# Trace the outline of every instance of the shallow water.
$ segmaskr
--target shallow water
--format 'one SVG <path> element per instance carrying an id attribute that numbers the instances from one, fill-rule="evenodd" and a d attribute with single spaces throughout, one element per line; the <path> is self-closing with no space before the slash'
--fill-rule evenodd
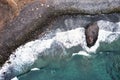
<path id="1" fill-rule="evenodd" d="M 49 66 L 38 71 L 36 71 L 30 72 L 20 77 L 20 80 L 119 80 L 120 78 L 120 62 L 119 64 L 120 58 L 120 54 L 112 53 L 109 54 L 105 53 L 104 54 L 96 55 L 93 56 L 95 57 L 89 58 L 81 56 L 74 56 L 70 61 L 66 62 L 66 65 L 64 62 L 64 67 L 62 64 L 61 66 L 63 67 L 57 67 L 57 68 L 53 66 Z M 58 64 L 53 64 L 56 65 Z"/>
<path id="2" fill-rule="evenodd" d="M 120 43 L 120 38 L 119 40 L 112 42 L 114 43 L 108 44 L 103 43 L 98 49 L 96 53 L 92 53 L 90 57 L 80 55 L 76 55 L 70 58 L 70 59 L 65 60 L 58 62 L 60 61 L 54 61 L 45 67 L 44 67 L 39 70 L 35 71 L 31 71 L 23 75 L 19 76 L 19 80 L 120 80 Z"/>

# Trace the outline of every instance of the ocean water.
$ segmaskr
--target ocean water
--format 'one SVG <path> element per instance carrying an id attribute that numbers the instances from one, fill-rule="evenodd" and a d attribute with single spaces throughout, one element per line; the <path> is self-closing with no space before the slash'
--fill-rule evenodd
<path id="1" fill-rule="evenodd" d="M 19 75 L 19 80 L 120 80 L 120 39 L 118 39 L 110 44 L 106 44 L 106 43 L 101 44 L 96 53 L 92 53 L 90 57 L 81 55 L 76 55 L 71 57 L 70 59 L 61 61 L 62 62 L 56 61 L 54 63 L 54 61 L 48 65 L 44 67 L 43 67 L 39 70 L 34 71 L 30 71 L 20 76 Z"/>
<path id="2" fill-rule="evenodd" d="M 58 62 L 54 61 L 48 65 L 44 67 L 43 67 L 39 70 L 34 71 L 30 71 L 20 76 L 19 75 L 19 80 L 120 80 L 120 39 L 117 39 L 119 40 L 113 42 L 110 44 L 105 44 L 101 46 L 103 47 L 99 47 L 97 52 L 92 54 L 91 55 L 90 57 L 81 55 L 76 55 L 71 57 L 70 59 L 61 61 L 62 62 L 56 61 Z M 101 50 L 103 51 L 100 51 Z"/>

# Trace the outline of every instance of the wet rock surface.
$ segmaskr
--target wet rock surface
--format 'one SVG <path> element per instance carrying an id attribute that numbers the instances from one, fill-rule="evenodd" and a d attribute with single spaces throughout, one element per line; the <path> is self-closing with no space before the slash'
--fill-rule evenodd
<path id="1" fill-rule="evenodd" d="M 85 29 L 86 40 L 87 44 L 88 47 L 92 47 L 95 43 L 98 37 L 99 29 L 98 25 L 96 24 L 98 23 L 93 23 L 88 25 L 87 25 Z"/>
<path id="2" fill-rule="evenodd" d="M 105 1 L 101 0 L 97 2 L 91 0 L 87 1 L 80 0 L 82 1 L 77 0 L 73 1 L 69 0 L 63 1 L 65 0 L 42 0 L 38 1 L 35 1 L 35 2 L 28 5 L 22 9 L 19 15 L 11 22 L 4 27 L 0 33 L 0 64 L 3 64 L 8 58 L 11 53 L 19 46 L 26 43 L 26 42 L 31 40 L 37 38 L 39 34 L 43 33 L 45 30 L 50 29 L 51 30 L 56 28 L 55 26 L 53 29 L 52 25 L 58 25 L 57 27 L 64 28 L 64 27 L 59 24 L 60 23 L 63 21 L 65 21 L 66 26 L 70 27 L 65 29 L 71 29 L 73 28 L 68 25 L 70 24 L 75 24 L 75 26 L 79 26 L 77 25 L 84 27 L 88 24 L 90 23 L 101 19 L 116 22 L 120 20 L 120 14 L 118 13 L 119 14 L 113 13 L 115 14 L 109 14 L 103 15 L 103 14 L 91 16 L 89 15 L 81 15 L 84 14 L 93 14 L 106 13 L 115 12 L 113 11 L 119 12 L 120 10 L 120 2 L 119 0 L 111 1 Z M 59 21 L 58 24 L 53 24 L 51 23 L 56 22 Z M 0 9 L 1 10 L 4 12 L 5 9 Z M 0 24 L 1 26 L 2 22 L 2 20 Z M 98 6 L 99 3 L 100 6 Z M 104 6 L 104 7 L 101 6 L 105 5 Z M 4 18 L 2 17 L 1 17 L 2 19 Z M 6 14 L 7 16 L 7 11 Z M 58 19 L 61 18 L 60 20 Z M 5 20 L 7 20 L 6 18 Z M 44 3 L 46 4 L 43 4 Z M 97 5 L 97 8 L 96 6 Z M 9 13 L 8 14 L 9 16 Z M 65 15 L 67 16 L 64 16 Z"/>

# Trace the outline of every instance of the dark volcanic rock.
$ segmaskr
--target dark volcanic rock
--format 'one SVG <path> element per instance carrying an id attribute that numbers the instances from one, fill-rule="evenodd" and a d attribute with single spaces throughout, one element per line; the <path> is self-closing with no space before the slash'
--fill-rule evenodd
<path id="1" fill-rule="evenodd" d="M 88 47 L 92 47 L 95 43 L 98 37 L 99 28 L 97 24 L 98 23 L 94 23 L 87 25 L 85 29 L 86 40 L 87 44 Z"/>

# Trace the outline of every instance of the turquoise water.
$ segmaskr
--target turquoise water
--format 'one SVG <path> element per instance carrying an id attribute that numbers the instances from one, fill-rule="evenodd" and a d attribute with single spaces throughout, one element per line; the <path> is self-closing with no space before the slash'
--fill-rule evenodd
<path id="1" fill-rule="evenodd" d="M 93 56 L 89 57 L 78 55 L 76 55 L 67 60 L 60 61 L 56 62 L 53 62 L 37 71 L 31 71 L 19 77 L 19 80 L 120 80 L 120 48 L 120 40 L 118 40 L 113 43 L 109 44 L 103 44 L 99 46 L 102 46 L 98 49 L 96 54 L 92 54 L 92 55 Z"/>

